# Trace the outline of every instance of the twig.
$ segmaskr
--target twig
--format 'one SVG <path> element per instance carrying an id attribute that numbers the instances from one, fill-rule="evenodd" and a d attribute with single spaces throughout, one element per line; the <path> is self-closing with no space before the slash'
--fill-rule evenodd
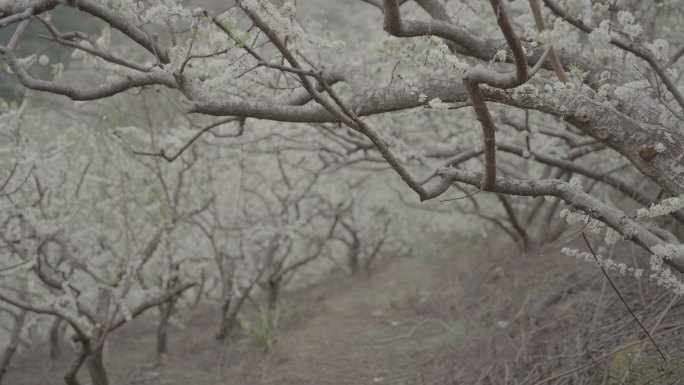
<path id="1" fill-rule="evenodd" d="M 616 293 L 621 301 L 634 319 L 643 331 L 648 337 L 659 353 L 664 361 L 665 365 L 669 365 L 669 361 L 665 353 L 661 349 L 655 341 L 651 335 L 638 318 L 627 303 L 623 297 L 620 292 L 614 284 L 607 272 L 599 260 L 588 240 L 585 233 L 583 231 L 582 236 L 587 246 L 591 253 L 594 257 L 597 263 L 601 270 L 613 289 Z"/>
<path id="2" fill-rule="evenodd" d="M 636 341 L 623 345 L 616 349 L 610 352 L 598 357 L 591 360 L 591 361 L 561 373 L 545 378 L 534 383 L 534 385 L 540 385 L 545 384 L 551 381 L 559 379 L 582 370 L 583 369 L 593 366 L 597 364 L 601 361 L 608 358 L 617 353 L 624 350 L 636 345 L 645 342 L 644 338 Z M 660 333 L 657 333 L 656 336 L 670 332 L 675 331 L 681 330 L 684 326 L 684 325 L 678 324 L 673 326 L 675 327 L 673 329 L 665 330 Z"/>
<path id="3" fill-rule="evenodd" d="M 163 149 L 158 152 L 149 152 L 132 150 L 133 154 L 144 156 L 155 156 L 160 157 L 170 163 L 176 159 L 184 152 L 198 139 L 206 132 L 220 125 L 234 121 L 239 121 L 238 131 L 234 134 L 230 135 L 221 135 L 221 137 L 237 137 L 242 135 L 244 131 L 244 119 L 233 117 L 229 117 L 210 124 L 202 128 L 196 133 L 174 153 L 171 155 L 166 154 Z"/>

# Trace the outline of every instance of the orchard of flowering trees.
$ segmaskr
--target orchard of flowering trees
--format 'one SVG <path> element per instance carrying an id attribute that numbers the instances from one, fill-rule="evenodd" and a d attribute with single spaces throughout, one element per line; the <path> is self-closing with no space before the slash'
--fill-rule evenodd
<path id="1" fill-rule="evenodd" d="M 148 310 L 158 310 L 157 347 L 160 362 L 166 356 L 168 325 L 174 313 L 200 302 L 210 303 L 220 316 L 216 338 L 228 338 L 246 301 L 263 297 L 262 312 L 275 310 L 282 290 L 303 287 L 339 270 L 355 275 L 377 260 L 410 252 L 417 241 L 434 231 L 502 232 L 523 251 L 561 238 L 572 224 L 606 245 L 631 241 L 651 256 L 639 268 L 573 248 L 563 249 L 569 255 L 683 294 L 684 154 L 684 8 L 680 0 L 639 1 L 635 0 L 413 0 L 183 1 L 173 0 L 0 0 L 0 109 L 0 336 L 0 381 L 17 347 L 48 338 L 56 354 L 73 354 L 71 365 L 62 371 L 67 385 L 80 384 L 79 370 L 85 367 L 93 385 L 109 383 L 102 354 L 108 335 Z"/>

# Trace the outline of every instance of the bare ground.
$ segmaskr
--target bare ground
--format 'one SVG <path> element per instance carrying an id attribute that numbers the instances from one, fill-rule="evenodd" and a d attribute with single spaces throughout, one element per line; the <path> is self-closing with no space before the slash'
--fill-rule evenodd
<path id="1" fill-rule="evenodd" d="M 170 338 L 170 355 L 165 365 L 155 365 L 155 312 L 134 321 L 111 336 L 105 360 L 112 384 L 206 385 L 211 384 L 345 385 L 386 384 L 390 385 L 475 384 L 529 384 L 573 370 L 589 362 L 590 366 L 547 382 L 557 384 L 677 384 L 682 375 L 679 331 L 684 325 L 682 300 L 649 284 L 615 278 L 626 299 L 672 358 L 666 372 L 661 369 L 654 348 L 645 342 L 629 347 L 629 356 L 608 352 L 646 339 L 596 268 L 558 255 L 557 250 L 524 255 L 509 248 L 490 246 L 476 252 L 463 244 L 441 258 L 399 258 L 378 267 L 364 277 L 333 277 L 317 286 L 287 295 L 281 303 L 282 315 L 276 347 L 267 355 L 244 332 L 237 332 L 228 343 L 215 341 L 216 309 L 201 307 L 184 311 L 184 328 L 173 328 Z M 60 384 L 67 358 L 49 362 L 45 345 L 17 355 L 6 384 Z M 541 308 L 533 323 L 529 318 L 530 311 L 564 281 L 574 282 Z M 83 372 L 82 383 L 89 383 Z"/>

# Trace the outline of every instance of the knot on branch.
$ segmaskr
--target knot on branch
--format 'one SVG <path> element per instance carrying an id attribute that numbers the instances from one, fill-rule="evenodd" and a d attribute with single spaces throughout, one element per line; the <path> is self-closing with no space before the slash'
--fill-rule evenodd
<path id="1" fill-rule="evenodd" d="M 579 109 L 575 115 L 575 118 L 581 123 L 586 124 L 590 122 L 591 120 L 591 115 L 589 111 L 585 109 Z"/>
<path id="2" fill-rule="evenodd" d="M 658 152 L 657 151 L 654 147 L 647 145 L 645 145 L 640 148 L 639 155 L 642 159 L 646 161 L 650 161 L 652 159 L 656 156 Z"/>

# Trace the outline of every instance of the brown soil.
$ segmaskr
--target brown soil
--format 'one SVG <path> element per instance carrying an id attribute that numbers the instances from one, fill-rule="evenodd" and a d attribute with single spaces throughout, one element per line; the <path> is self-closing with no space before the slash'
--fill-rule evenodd
<path id="1" fill-rule="evenodd" d="M 203 385 L 207 384 L 340 385 L 386 384 L 391 385 L 474 384 L 531 384 L 594 359 L 602 360 L 582 371 L 550 382 L 560 384 L 613 384 L 611 376 L 639 379 L 633 383 L 672 383 L 673 374 L 684 374 L 678 366 L 660 381 L 644 382 L 645 377 L 616 366 L 615 359 L 599 358 L 620 345 L 645 338 L 596 268 L 559 255 L 557 250 L 524 255 L 490 247 L 475 253 L 472 248 L 460 245 L 453 254 L 438 258 L 402 258 L 391 261 L 360 277 L 333 277 L 317 286 L 286 295 L 281 304 L 282 314 L 276 347 L 266 355 L 246 333 L 238 331 L 227 344 L 213 338 L 217 323 L 216 309 L 201 307 L 183 310 L 185 328 L 173 327 L 170 337 L 170 355 L 164 365 L 155 365 L 155 311 L 133 321 L 111 336 L 105 357 L 111 384 Z M 616 278 L 616 282 L 645 324 L 653 326 L 661 314 L 666 314 L 659 326 L 676 325 L 683 318 L 674 310 L 665 310 L 665 305 L 682 312 L 681 300 L 646 283 L 635 284 L 636 280 Z M 68 358 L 49 362 L 46 346 L 40 346 L 16 356 L 5 385 L 61 384 Z M 556 285 L 570 276 L 576 284 L 543 309 L 533 323 L 528 318 L 529 309 Z M 639 359 L 632 367 L 658 368 L 657 358 L 650 344 L 639 344 Z M 663 346 L 677 348 L 678 335 L 667 334 L 659 338 Z M 86 373 L 82 370 L 82 383 L 88 384 Z M 602 375 L 598 383 L 591 378 Z"/>

